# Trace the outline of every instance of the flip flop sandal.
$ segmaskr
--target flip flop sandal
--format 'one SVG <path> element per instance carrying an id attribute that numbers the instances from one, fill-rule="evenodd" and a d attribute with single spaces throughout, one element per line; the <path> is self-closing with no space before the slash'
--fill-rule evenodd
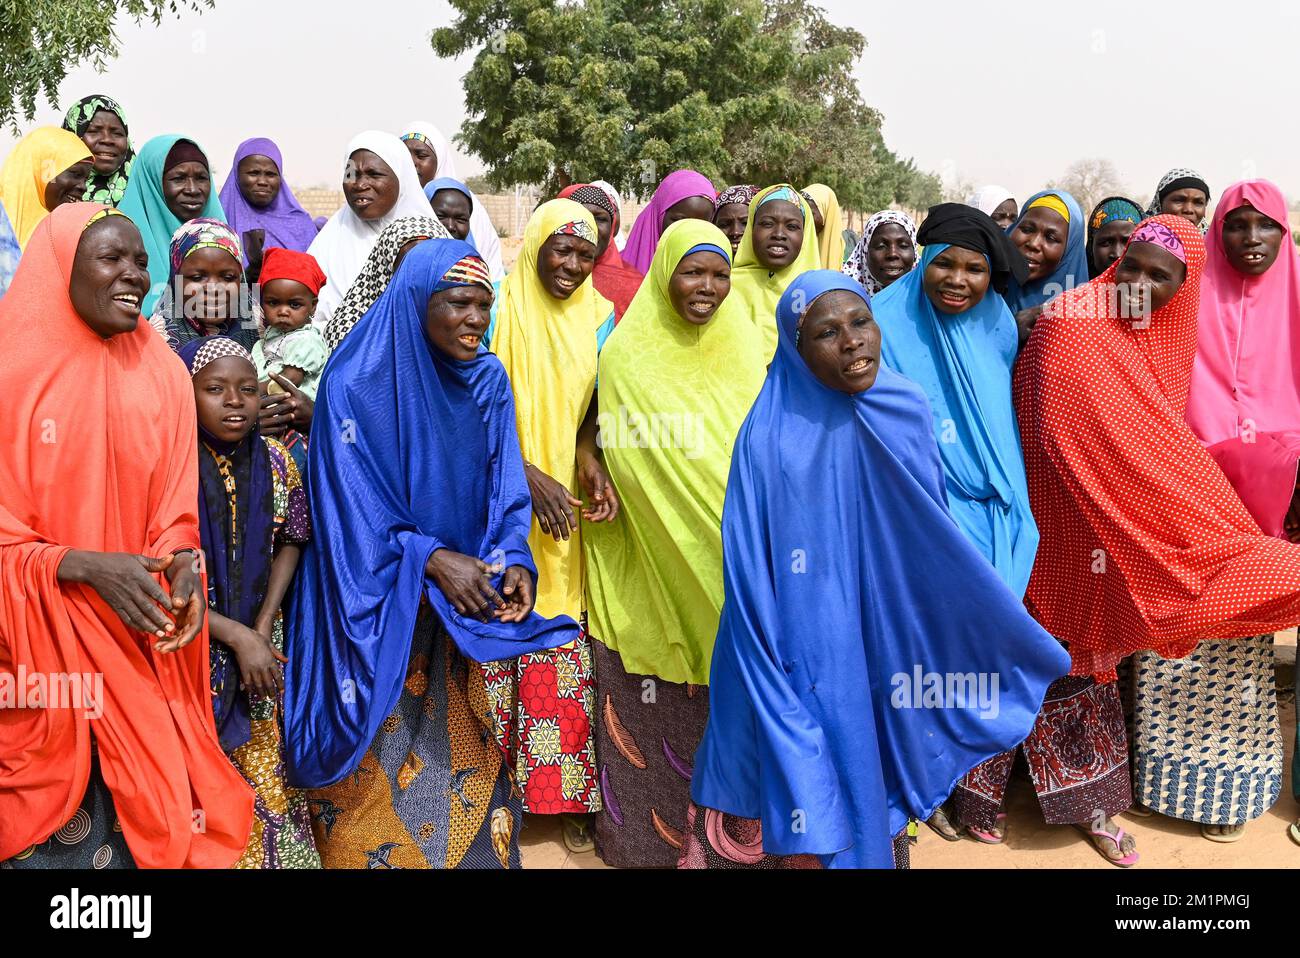
<path id="1" fill-rule="evenodd" d="M 971 826 L 967 826 L 967 832 L 978 841 L 982 843 L 994 845 L 1001 844 L 1005 841 L 1005 829 L 1006 813 L 998 813 L 996 816 L 996 821 L 1002 824 L 1004 829 L 1003 833 L 1000 837 L 991 831 L 982 830 Z"/>
<path id="2" fill-rule="evenodd" d="M 1153 817 L 1156 813 L 1151 809 L 1145 806 L 1135 804 L 1127 810 L 1126 814 L 1141 818 L 1148 818 Z"/>
<path id="3" fill-rule="evenodd" d="M 941 806 L 940 808 L 936 809 L 932 816 L 926 820 L 926 824 L 933 832 L 946 841 L 953 842 L 959 842 L 963 839 L 959 830 L 952 824 L 951 820 Z M 935 819 L 939 819 L 943 825 L 936 824 Z M 942 826 L 946 826 L 948 830 L 944 830 Z"/>
<path id="4" fill-rule="evenodd" d="M 1293 822 L 1288 827 L 1288 834 L 1292 841 L 1299 845 L 1300 845 L 1300 822 Z"/>
<path id="5" fill-rule="evenodd" d="M 1213 842 L 1226 844 L 1238 842 L 1244 835 L 1245 828 L 1244 824 L 1237 827 L 1235 831 L 1227 834 L 1219 833 L 1211 833 L 1207 831 L 1210 826 L 1203 824 L 1200 827 L 1201 834 L 1206 839 Z"/>
<path id="6" fill-rule="evenodd" d="M 562 830 L 563 842 L 567 850 L 573 854 L 582 854 L 594 851 L 595 847 L 594 839 L 591 828 L 584 822 L 568 815 L 562 817 Z"/>
<path id="7" fill-rule="evenodd" d="M 1114 843 L 1117 851 L 1122 851 L 1122 841 L 1126 833 L 1122 827 L 1118 827 L 1115 833 L 1109 833 L 1101 829 L 1094 829 L 1075 823 L 1074 827 L 1090 838 L 1089 844 L 1104 859 L 1110 864 L 1124 868 L 1133 867 L 1139 860 L 1140 856 L 1136 849 L 1120 859 L 1111 858 L 1091 838 L 1096 837 L 1104 838 Z"/>

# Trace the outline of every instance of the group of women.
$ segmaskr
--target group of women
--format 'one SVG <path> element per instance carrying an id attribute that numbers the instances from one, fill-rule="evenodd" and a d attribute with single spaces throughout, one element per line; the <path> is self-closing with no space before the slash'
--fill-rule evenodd
<path id="1" fill-rule="evenodd" d="M 1271 632 L 1300 623 L 1300 392 L 1290 339 L 1300 324 L 1300 275 L 1280 190 L 1264 180 L 1229 187 L 1207 221 L 1210 187 L 1188 169 L 1164 177 L 1150 208 L 1109 197 L 1086 217 L 1069 193 L 1049 189 L 1021 203 L 995 185 L 915 222 L 902 211 L 879 211 L 848 250 L 834 190 L 822 184 L 718 187 L 695 170 L 670 173 L 620 245 L 622 200 L 608 182 L 576 183 L 535 209 L 508 275 L 486 210 L 454 173 L 448 142 L 429 124 L 356 136 L 343 156 L 345 205 L 319 229 L 284 184 L 281 153 L 267 138 L 243 142 L 219 194 L 205 152 L 186 136 L 156 136 L 133 153 L 120 107 L 104 96 L 81 100 L 61 129 L 30 133 L 3 166 L 0 202 L 17 256 L 0 303 L 1 375 L 14 437 L 0 449 L 0 658 L 10 676 L 102 675 L 102 702 L 23 700 L 0 739 L 0 867 L 518 868 L 524 815 L 563 815 L 565 843 L 620 867 L 907 867 L 913 821 L 951 840 L 1004 841 L 1007 781 L 1022 751 L 1046 821 L 1076 826 L 1109 863 L 1134 865 L 1137 844 L 1114 817 L 1137 810 L 1199 822 L 1207 839 L 1232 842 L 1280 796 L 1283 748 L 1272 673 Z"/>

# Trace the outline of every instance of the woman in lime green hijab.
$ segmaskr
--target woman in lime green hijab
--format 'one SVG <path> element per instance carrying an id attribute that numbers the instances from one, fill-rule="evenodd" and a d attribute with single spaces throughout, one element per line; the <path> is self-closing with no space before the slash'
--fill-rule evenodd
<path id="1" fill-rule="evenodd" d="M 808 204 L 797 189 L 788 184 L 779 184 L 760 191 L 750 206 L 748 224 L 735 257 L 731 308 L 740 308 L 757 329 L 765 362 L 770 363 L 777 346 L 776 306 L 781 296 L 793 280 L 806 271 L 822 268 L 814 217 Z"/>
<path id="2" fill-rule="evenodd" d="M 596 826 L 596 847 L 606 863 L 621 867 L 673 867 L 689 798 L 689 762 L 705 728 L 708 712 L 706 686 L 723 597 L 721 517 L 733 441 L 764 380 L 766 359 L 748 316 L 731 307 L 730 241 L 715 225 L 697 220 L 680 220 L 663 232 L 647 277 L 599 356 L 598 424 L 605 464 L 622 508 L 614 523 L 586 525 L 582 539 L 587 562 L 588 613 L 598 696 L 596 745 L 603 804 Z"/>

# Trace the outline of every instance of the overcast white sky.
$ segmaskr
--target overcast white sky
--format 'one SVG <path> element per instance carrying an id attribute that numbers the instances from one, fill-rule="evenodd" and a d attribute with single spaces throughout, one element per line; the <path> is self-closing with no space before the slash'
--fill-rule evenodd
<path id="1" fill-rule="evenodd" d="M 860 29 L 870 44 L 856 71 L 866 101 L 883 112 L 888 146 L 949 179 L 1002 183 L 1024 198 L 1080 157 L 1112 158 L 1136 199 L 1148 199 L 1160 175 L 1173 165 L 1199 168 L 1217 194 L 1235 179 L 1271 177 L 1294 199 L 1300 196 L 1300 65 L 1300 0 L 1102 0 L 1070 5 L 1028 0 L 884 3 L 879 0 L 820 0 L 834 21 Z M 214 10 L 138 27 L 128 20 L 118 25 L 123 54 L 100 76 L 88 67 L 74 70 L 60 90 L 63 108 L 87 92 L 106 92 L 124 104 L 137 146 L 153 134 L 189 133 L 208 151 L 221 182 L 238 141 L 266 134 L 281 144 L 289 182 L 299 185 L 336 182 L 349 137 L 366 128 L 396 129 L 410 119 L 428 119 L 451 135 L 464 119 L 460 79 L 471 60 L 439 61 L 428 43 L 429 30 L 451 20 L 444 0 L 373 0 L 351 7 L 300 0 L 217 0 Z M 61 112 L 43 104 L 36 122 L 58 122 Z M 0 155 L 7 155 L 14 139 L 0 131 Z M 461 160 L 463 176 L 478 170 L 477 160 Z"/>

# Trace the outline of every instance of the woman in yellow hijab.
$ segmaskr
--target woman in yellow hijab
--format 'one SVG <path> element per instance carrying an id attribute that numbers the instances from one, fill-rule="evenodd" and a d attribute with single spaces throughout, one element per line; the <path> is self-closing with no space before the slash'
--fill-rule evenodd
<path id="1" fill-rule="evenodd" d="M 49 212 L 63 203 L 82 201 L 87 181 L 93 169 L 92 155 L 86 144 L 75 134 L 57 127 L 49 126 L 36 128 L 19 141 L 0 170 L 0 203 L 20 247 L 24 249 L 36 228 Z"/>
<path id="2" fill-rule="evenodd" d="M 786 288 L 803 272 L 821 268 L 814 218 L 808 203 L 794 187 L 788 184 L 779 184 L 760 191 L 750 205 L 748 224 L 734 260 L 731 292 L 725 309 L 739 309 L 756 327 L 765 364 L 771 362 L 777 346 L 776 306 Z"/>
<path id="3" fill-rule="evenodd" d="M 821 261 L 821 268 L 839 271 L 842 267 L 845 254 L 844 230 L 842 212 L 835 192 L 828 185 L 817 183 L 806 187 L 803 192 L 806 197 L 810 197 L 815 205 L 814 215 L 818 238 L 818 244 Z"/>
<path id="4" fill-rule="evenodd" d="M 585 613 L 581 523 L 612 521 L 619 507 L 596 445 L 596 383 L 598 348 L 614 326 L 613 305 L 596 291 L 590 277 L 596 258 L 597 231 L 591 212 L 569 199 L 556 199 L 540 205 L 526 225 L 519 261 L 503 283 L 487 341 L 506 369 L 514 390 L 520 445 L 533 502 L 534 524 L 528 541 L 538 570 L 536 611 L 547 618 L 567 614 L 582 623 Z M 584 630 L 573 645 L 496 664 L 503 681 L 489 684 L 499 722 L 510 729 L 517 778 L 527 812 L 548 814 L 596 812 L 600 807 L 591 725 L 594 696 L 590 649 Z M 590 850 L 591 839 L 583 821 L 566 821 L 566 842 L 574 850 Z M 510 687 L 517 676 L 519 701 L 510 701 Z"/>
<path id="5" fill-rule="evenodd" d="M 709 667 L 723 599 L 721 516 L 734 439 L 765 379 L 765 362 L 751 323 L 741 312 L 721 308 L 731 289 L 730 241 L 715 225 L 697 220 L 680 220 L 663 232 L 647 277 L 600 355 L 599 425 L 601 449 L 622 511 L 614 522 L 584 529 L 589 613 L 598 698 L 596 747 L 604 809 L 596 820 L 597 847 L 604 862 L 619 867 L 673 867 L 680 853 L 672 838 L 683 831 L 690 798 L 686 771 L 707 723 Z"/>

